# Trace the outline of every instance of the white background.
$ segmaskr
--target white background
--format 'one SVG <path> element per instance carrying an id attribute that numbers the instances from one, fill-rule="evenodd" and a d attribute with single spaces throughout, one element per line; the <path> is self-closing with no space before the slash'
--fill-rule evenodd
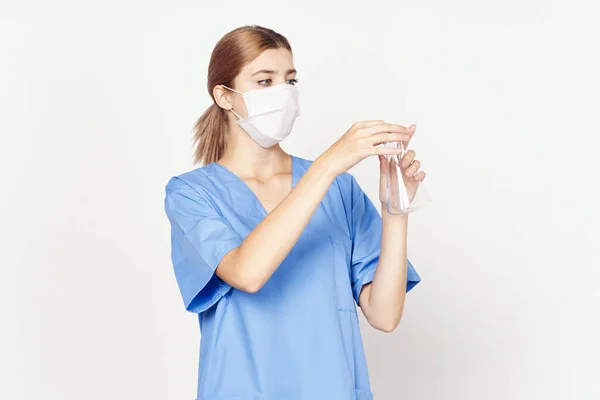
<path id="1" fill-rule="evenodd" d="M 164 186 L 170 176 L 192 169 L 191 128 L 210 102 L 205 85 L 209 55 L 220 36 L 241 25 L 255 23 L 280 31 L 291 41 L 299 74 L 302 114 L 284 149 L 308 159 L 316 158 L 356 120 L 380 118 L 405 125 L 418 124 L 413 146 L 429 175 L 425 184 L 433 200 L 431 207 L 410 217 L 409 257 L 424 280 L 408 297 L 404 319 L 394 334 L 378 333 L 361 320 L 375 399 L 382 400 L 600 399 L 600 284 L 598 171 L 599 97 L 598 7 L 591 1 L 403 1 L 335 2 L 165 1 L 13 1 L 0 5 L 0 153 L 1 161 L 0 398 L 14 400 L 194 399 L 196 386 L 198 337 L 197 318 L 184 311 L 170 262 L 169 226 L 163 211 Z M 372 199 L 377 202 L 377 160 L 369 158 L 351 171 Z"/>

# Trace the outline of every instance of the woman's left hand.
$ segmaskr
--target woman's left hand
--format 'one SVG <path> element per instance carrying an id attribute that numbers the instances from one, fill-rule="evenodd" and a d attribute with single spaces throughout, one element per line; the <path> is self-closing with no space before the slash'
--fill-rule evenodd
<path id="1" fill-rule="evenodd" d="M 421 162 L 416 159 L 416 152 L 413 150 L 408 150 L 401 159 L 399 168 L 396 167 L 396 163 L 391 156 L 389 162 L 386 156 L 379 156 L 380 164 L 380 200 L 384 208 L 387 206 L 388 195 L 387 184 L 387 172 L 390 168 L 391 185 L 392 184 L 391 190 L 393 194 L 397 185 L 394 185 L 395 180 L 397 182 L 397 177 L 398 169 L 401 171 L 403 179 L 410 201 L 412 201 L 420 184 L 425 178 L 427 174 L 423 171 L 418 171 L 421 166 Z M 417 126 L 413 124 L 408 128 L 411 139 L 414 134 Z M 402 142 L 406 149 L 410 141 Z"/>

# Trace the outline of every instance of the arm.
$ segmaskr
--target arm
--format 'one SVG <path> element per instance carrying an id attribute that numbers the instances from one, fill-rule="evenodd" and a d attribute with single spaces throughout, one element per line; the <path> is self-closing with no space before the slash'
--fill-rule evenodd
<path id="1" fill-rule="evenodd" d="M 399 125 L 388 124 L 381 121 L 367 121 L 354 124 L 346 133 L 315 161 L 284 200 L 255 227 L 239 246 L 228 253 L 221 261 L 216 270 L 217 275 L 224 281 L 235 288 L 249 292 L 256 292 L 264 285 L 279 266 L 296 242 L 335 178 L 369 155 L 400 154 L 400 149 L 377 147 L 380 143 L 392 140 L 408 140 L 407 129 Z"/>
<path id="2" fill-rule="evenodd" d="M 394 331 L 401 319 L 405 301 L 407 281 L 407 234 L 408 214 L 391 215 L 382 206 L 382 230 L 381 249 L 376 271 L 372 282 L 364 286 L 361 292 L 359 304 L 369 324 L 377 329 L 387 332 Z"/>
<path id="3" fill-rule="evenodd" d="M 382 234 L 379 258 L 375 274 L 372 282 L 364 286 L 359 297 L 359 303 L 364 314 L 371 325 L 377 329 L 387 332 L 393 331 L 399 323 L 402 317 L 407 289 L 407 274 L 408 270 L 407 247 L 408 214 L 393 215 L 388 213 L 386 205 L 387 199 L 387 192 L 385 188 L 385 180 L 387 164 L 384 158 L 380 157 L 381 165 L 381 179 L 380 191 L 382 222 Z M 424 180 L 426 175 L 424 171 L 418 172 L 421 164 L 415 157 L 415 152 L 411 149 L 403 157 L 400 165 L 402 172 L 406 176 L 405 181 L 409 195 L 414 195 L 420 182 Z M 414 124 L 411 130 L 414 134 Z"/>
<path id="4" fill-rule="evenodd" d="M 329 188 L 335 177 L 331 172 L 323 159 L 317 159 L 309 168 L 294 188 L 275 209 L 266 216 L 246 238 L 239 247 L 228 253 L 222 260 L 217 268 L 216 272 L 219 277 L 232 286 L 250 293 L 258 291 L 266 282 L 275 271 L 294 245 Z"/>

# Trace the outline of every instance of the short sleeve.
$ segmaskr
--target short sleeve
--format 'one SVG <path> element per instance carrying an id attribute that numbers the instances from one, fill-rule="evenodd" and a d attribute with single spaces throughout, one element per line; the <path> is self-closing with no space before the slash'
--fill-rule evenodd
<path id="1" fill-rule="evenodd" d="M 354 177 L 351 177 L 352 201 L 350 220 L 352 239 L 351 270 L 351 276 L 353 295 L 356 302 L 358 304 L 360 294 L 363 286 L 373 281 L 379 257 L 382 232 L 382 218 L 378 211 L 372 202 L 359 186 Z M 421 279 L 410 261 L 411 260 L 407 260 L 407 292 L 411 290 Z"/>
<path id="2" fill-rule="evenodd" d="M 215 273 L 218 264 L 226 254 L 241 244 L 242 240 L 233 230 L 227 222 L 211 204 L 208 198 L 179 178 L 173 176 L 166 186 L 165 211 L 171 224 L 171 256 L 176 279 L 187 311 L 198 313 L 203 312 L 211 307 L 230 290 L 231 286 L 218 277 Z"/>

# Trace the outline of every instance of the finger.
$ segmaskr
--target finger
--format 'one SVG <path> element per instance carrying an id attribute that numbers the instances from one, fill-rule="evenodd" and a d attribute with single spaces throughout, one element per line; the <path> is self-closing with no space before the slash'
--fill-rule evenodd
<path id="1" fill-rule="evenodd" d="M 352 126 L 354 128 L 360 128 L 367 127 L 383 123 L 385 121 L 381 120 L 370 120 L 366 121 L 359 121 L 355 122 Z"/>
<path id="2" fill-rule="evenodd" d="M 421 165 L 421 163 L 417 160 L 415 160 L 404 173 L 408 176 L 412 176 L 417 173 Z"/>
<path id="3" fill-rule="evenodd" d="M 425 179 L 426 175 L 427 174 L 423 171 L 419 171 L 414 177 L 415 180 L 419 182 L 421 182 Z"/>
<path id="4" fill-rule="evenodd" d="M 380 123 L 367 127 L 359 128 L 358 132 L 362 136 L 368 136 L 380 133 L 401 133 L 408 134 L 407 128 L 403 126 L 394 124 L 384 123 Z"/>
<path id="5" fill-rule="evenodd" d="M 408 150 L 405 154 L 403 158 L 402 157 L 401 166 L 402 168 L 406 168 L 414 161 L 416 154 L 417 153 L 413 150 Z"/>
<path id="6" fill-rule="evenodd" d="M 403 143 L 406 149 L 408 147 L 409 143 L 413 136 L 416 130 L 416 126 L 414 123 L 407 128 L 407 131 L 409 135 L 409 139 Z"/>
<path id="7" fill-rule="evenodd" d="M 368 141 L 371 145 L 378 145 L 383 143 L 392 142 L 398 142 L 408 140 L 410 139 L 410 136 L 404 133 L 395 133 L 381 132 L 383 133 L 378 133 L 367 137 Z"/>

